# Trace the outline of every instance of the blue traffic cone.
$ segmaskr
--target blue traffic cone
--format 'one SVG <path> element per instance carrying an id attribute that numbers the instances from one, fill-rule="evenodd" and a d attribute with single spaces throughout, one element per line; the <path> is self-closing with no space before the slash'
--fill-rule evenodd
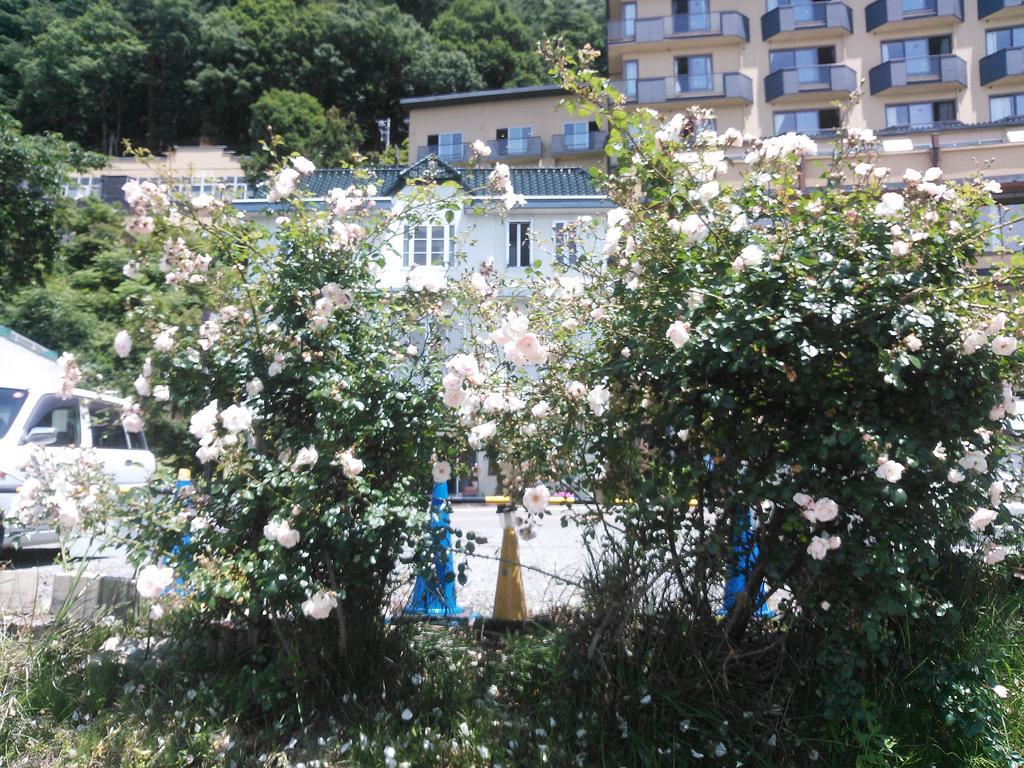
<path id="1" fill-rule="evenodd" d="M 430 529 L 433 541 L 434 574 L 428 576 L 418 575 L 410 602 L 404 610 L 404 614 L 431 618 L 468 618 L 472 613 L 456 604 L 455 572 L 451 549 L 451 526 L 448 499 L 448 482 L 435 483 L 431 503 Z"/>

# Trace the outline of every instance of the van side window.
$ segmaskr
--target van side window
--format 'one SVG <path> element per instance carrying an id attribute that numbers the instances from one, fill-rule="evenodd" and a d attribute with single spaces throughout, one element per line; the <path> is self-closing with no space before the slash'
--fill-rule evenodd
<path id="1" fill-rule="evenodd" d="M 50 446 L 57 447 L 79 446 L 81 442 L 80 428 L 79 401 L 76 397 L 63 400 L 54 396 L 48 396 L 39 402 L 26 428 L 26 434 L 34 428 L 39 427 L 46 427 L 53 428 L 57 434 L 57 440 Z"/>
<path id="2" fill-rule="evenodd" d="M 96 448 L 128 450 L 130 447 L 127 434 L 121 423 L 120 415 L 114 408 L 100 404 L 90 404 L 89 411 L 92 446 Z"/>

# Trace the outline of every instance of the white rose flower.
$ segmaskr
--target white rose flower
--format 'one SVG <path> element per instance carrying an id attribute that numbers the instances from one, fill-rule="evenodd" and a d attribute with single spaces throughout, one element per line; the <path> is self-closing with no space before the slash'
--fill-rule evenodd
<path id="1" fill-rule="evenodd" d="M 828 538 L 821 536 L 813 536 L 807 548 L 808 553 L 814 560 L 823 560 L 829 551 Z"/>
<path id="2" fill-rule="evenodd" d="M 352 478 L 356 477 L 362 473 L 364 469 L 364 462 L 353 455 L 351 451 L 343 451 L 339 457 L 339 462 L 346 477 Z"/>
<path id="3" fill-rule="evenodd" d="M 550 406 L 548 402 L 542 399 L 531 408 L 531 413 L 535 419 L 543 419 L 550 411 Z"/>
<path id="4" fill-rule="evenodd" d="M 837 517 L 839 508 L 836 502 L 829 498 L 824 497 L 811 503 L 809 507 L 803 512 L 803 516 L 812 522 L 829 522 L 833 520 Z"/>
<path id="5" fill-rule="evenodd" d="M 749 267 L 755 267 L 760 265 L 764 258 L 764 252 L 760 247 L 754 244 L 749 244 L 742 249 L 738 257 L 732 262 L 732 266 L 735 271 L 740 272 Z"/>
<path id="6" fill-rule="evenodd" d="M 125 358 L 129 355 L 132 348 L 132 341 L 131 337 L 126 330 L 120 330 L 115 336 L 113 345 L 116 353 L 121 359 Z"/>
<path id="7" fill-rule="evenodd" d="M 881 195 L 881 200 L 877 205 L 875 211 L 876 215 L 884 217 L 891 217 L 902 211 L 905 205 L 905 200 L 902 194 L 894 192 L 888 192 Z"/>
<path id="8" fill-rule="evenodd" d="M 446 281 L 444 273 L 438 268 L 422 265 L 417 265 L 410 270 L 407 276 L 407 281 L 410 289 L 416 292 L 426 291 L 429 292 L 439 292 L 444 289 Z"/>
<path id="9" fill-rule="evenodd" d="M 906 467 L 898 462 L 885 458 L 879 465 L 876 471 L 876 476 L 890 483 L 895 483 L 899 482 Z"/>
<path id="10" fill-rule="evenodd" d="M 903 338 L 903 343 L 910 352 L 917 352 L 922 348 L 923 342 L 914 334 L 912 333 Z"/>
<path id="11" fill-rule="evenodd" d="M 523 503 L 528 512 L 535 514 L 539 514 L 544 511 L 550 499 L 550 493 L 544 484 L 539 484 L 524 491 Z"/>
<path id="12" fill-rule="evenodd" d="M 299 449 L 292 463 L 292 468 L 297 469 L 305 467 L 313 467 L 317 462 L 319 457 L 315 447 L 309 446 Z"/>
<path id="13" fill-rule="evenodd" d="M 158 385 L 153 388 L 153 397 L 159 401 L 168 401 L 170 398 L 170 391 L 168 385 Z"/>
<path id="14" fill-rule="evenodd" d="M 193 415 L 190 420 L 189 432 L 196 438 L 201 438 L 208 433 L 215 430 L 218 411 L 218 407 L 217 400 L 214 400 L 205 407 Z"/>
<path id="15" fill-rule="evenodd" d="M 141 597 L 148 599 L 155 599 L 169 586 L 173 583 L 173 571 L 171 567 L 152 564 L 142 568 L 138 575 L 136 587 Z"/>
<path id="16" fill-rule="evenodd" d="M 961 482 L 966 478 L 965 474 L 961 471 L 955 468 L 951 468 L 947 474 L 947 481 L 953 484 L 957 484 Z"/>
<path id="17" fill-rule="evenodd" d="M 438 461 L 433 464 L 432 471 L 433 479 L 435 483 L 446 483 L 451 479 L 452 473 L 452 468 L 450 463 L 446 461 Z"/>
<path id="18" fill-rule="evenodd" d="M 602 385 L 598 385 L 591 389 L 588 395 L 588 403 L 593 414 L 598 417 L 602 416 L 605 411 L 610 398 L 611 394 L 607 387 Z"/>
<path id="19" fill-rule="evenodd" d="M 666 337 L 676 349 L 682 348 L 688 341 L 690 336 L 689 331 L 689 324 L 678 320 L 670 324 L 666 332 Z"/>
<path id="20" fill-rule="evenodd" d="M 284 368 L 284 355 L 280 353 L 277 353 L 268 368 L 268 376 L 272 378 L 280 374 Z"/>
<path id="21" fill-rule="evenodd" d="M 983 559 L 985 563 L 990 565 L 999 563 L 1004 560 L 1007 554 L 1006 549 L 1001 546 L 993 546 L 986 551 Z"/>
<path id="22" fill-rule="evenodd" d="M 998 336 L 992 340 L 991 348 L 994 354 L 1001 356 L 1007 356 L 1013 353 L 1017 347 L 1017 342 L 1015 338 L 1008 336 Z"/>
<path id="23" fill-rule="evenodd" d="M 141 397 L 149 396 L 152 392 L 150 380 L 144 376 L 140 375 L 134 381 L 134 386 L 138 395 Z"/>
<path id="24" fill-rule="evenodd" d="M 316 166 L 306 158 L 301 156 L 291 158 L 291 162 L 296 171 L 303 175 L 307 175 L 311 174 L 316 170 Z"/>
<path id="25" fill-rule="evenodd" d="M 262 381 L 258 377 L 254 377 L 246 383 L 246 391 L 249 397 L 257 397 L 263 390 L 264 386 Z"/>
<path id="26" fill-rule="evenodd" d="M 969 522 L 972 529 L 980 531 L 985 529 L 989 525 L 998 517 L 998 512 L 994 510 L 982 508 L 978 508 L 971 518 Z"/>
<path id="27" fill-rule="evenodd" d="M 960 459 L 958 463 L 964 470 L 971 471 L 980 474 L 988 473 L 988 467 L 986 454 L 980 451 L 970 451 L 965 456 Z"/>
<path id="28" fill-rule="evenodd" d="M 252 422 L 252 413 L 243 405 L 234 404 L 220 412 L 220 419 L 224 426 L 230 433 L 235 434 L 250 429 Z"/>
<path id="29" fill-rule="evenodd" d="M 301 608 L 304 614 L 312 619 L 321 620 L 326 619 L 338 604 L 336 597 L 332 594 L 324 591 L 320 591 L 302 603 Z"/>
<path id="30" fill-rule="evenodd" d="M 586 396 L 588 390 L 584 383 L 576 380 L 574 380 L 567 383 L 565 388 L 568 396 L 574 399 L 580 399 Z"/>

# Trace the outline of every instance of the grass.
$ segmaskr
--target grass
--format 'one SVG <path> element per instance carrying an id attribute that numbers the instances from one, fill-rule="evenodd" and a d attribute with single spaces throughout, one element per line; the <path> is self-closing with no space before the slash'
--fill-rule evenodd
<path id="1" fill-rule="evenodd" d="M 689 694 L 681 682 L 651 668 L 645 658 L 612 670 L 616 691 L 604 690 L 578 661 L 582 654 L 564 623 L 499 637 L 484 636 L 478 629 L 419 625 L 395 628 L 394 649 L 374 683 L 338 693 L 332 705 L 314 710 L 305 702 L 282 693 L 282 672 L 257 651 L 211 655 L 196 638 L 178 645 L 145 639 L 147 627 L 112 623 L 89 627 L 64 621 L 40 634 L 12 631 L 0 636 L 0 765 L 21 768 L 41 766 L 151 767 L 200 765 L 247 766 L 391 766 L 604 766 L 803 765 L 864 768 L 877 766 L 1011 768 L 1024 748 L 1024 599 L 1012 593 L 987 608 L 956 654 L 965 669 L 985 660 L 991 673 L 963 686 L 960 706 L 990 713 L 980 738 L 956 738 L 941 716 L 940 694 L 881 687 L 864 706 L 861 721 L 828 727 L 820 718 L 793 719 L 790 735 L 808 756 L 806 762 L 775 762 L 769 753 L 736 756 L 757 725 L 727 716 Z M 811 761 L 813 744 L 831 759 Z M 1006 699 L 996 699 L 992 685 L 1006 687 Z M 1002 753 L 983 747 L 987 743 L 1001 745 Z M 814 701 L 807 700 L 801 709 L 813 712 Z"/>

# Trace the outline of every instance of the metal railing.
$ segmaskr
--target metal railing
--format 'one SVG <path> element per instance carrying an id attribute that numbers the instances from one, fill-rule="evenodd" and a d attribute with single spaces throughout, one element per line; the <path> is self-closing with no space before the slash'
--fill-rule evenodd
<path id="1" fill-rule="evenodd" d="M 761 16 L 762 40 L 768 40 L 781 33 L 807 29 L 833 28 L 844 29 L 848 32 L 853 32 L 853 14 L 849 6 L 841 2 L 813 2 L 791 5 L 781 5 Z"/>
<path id="2" fill-rule="evenodd" d="M 870 93 L 875 94 L 890 88 L 921 84 L 954 83 L 967 86 L 967 66 L 964 60 L 954 55 L 936 55 L 892 60 L 873 67 L 869 72 Z"/>
<path id="3" fill-rule="evenodd" d="M 766 102 L 788 95 L 813 92 L 849 92 L 855 90 L 857 83 L 856 73 L 850 67 L 839 64 L 828 64 L 784 69 L 778 70 L 765 77 L 764 85 Z"/>
<path id="4" fill-rule="evenodd" d="M 1000 50 L 981 58 L 979 62 L 980 74 L 980 83 L 984 86 L 1006 77 L 1024 75 L 1024 48 L 1009 48 Z"/>
<path id="5" fill-rule="evenodd" d="M 591 131 L 583 134 L 561 134 L 552 136 L 550 150 L 552 155 L 560 155 L 601 151 L 605 146 L 608 136 L 607 132 L 601 131 Z"/>
<path id="6" fill-rule="evenodd" d="M 978 0 L 978 11 L 979 19 L 981 19 L 1008 8 L 1020 7 L 1024 4 L 1024 0 Z"/>
<path id="7" fill-rule="evenodd" d="M 697 14 L 681 14 L 659 17 L 609 21 L 607 27 L 608 44 L 657 42 L 666 39 L 685 37 L 720 36 L 730 36 L 749 41 L 749 19 L 743 14 L 732 11 Z"/>
<path id="8" fill-rule="evenodd" d="M 430 155 L 435 155 L 441 160 L 447 162 L 462 162 L 468 160 L 471 155 L 471 145 L 467 143 L 459 144 L 433 145 L 419 146 L 417 149 L 417 160 L 422 160 Z"/>
<path id="9" fill-rule="evenodd" d="M 495 140 L 487 142 L 492 152 L 492 158 L 540 157 L 542 150 L 541 137 L 531 136 L 527 137 Z"/>
<path id="10" fill-rule="evenodd" d="M 954 17 L 962 21 L 964 17 L 962 0 L 876 0 L 865 7 L 866 31 L 871 31 L 878 27 L 888 23 L 938 16 L 949 16 Z"/>
<path id="11" fill-rule="evenodd" d="M 751 78 L 739 73 L 713 73 L 702 75 L 686 75 L 618 81 L 612 83 L 612 87 L 626 97 L 627 101 L 639 103 L 658 103 L 675 100 L 732 99 L 749 103 L 753 101 L 753 88 Z"/>

